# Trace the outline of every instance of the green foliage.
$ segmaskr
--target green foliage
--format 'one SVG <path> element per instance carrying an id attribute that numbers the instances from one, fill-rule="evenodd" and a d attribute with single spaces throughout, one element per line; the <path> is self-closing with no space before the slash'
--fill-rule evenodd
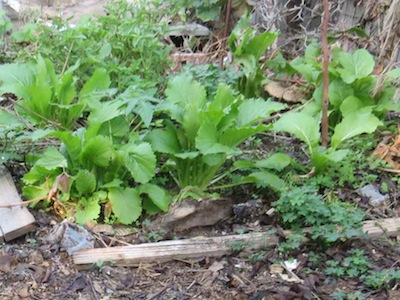
<path id="1" fill-rule="evenodd" d="M 268 187 L 276 191 L 282 191 L 286 187 L 286 183 L 280 177 L 285 169 L 292 163 L 292 159 L 284 153 L 274 153 L 266 158 L 259 160 L 239 160 L 234 163 L 234 169 L 231 171 L 238 170 L 249 170 L 254 171 L 241 178 L 239 182 L 242 184 L 245 183 L 252 183 L 257 185 L 257 187 Z"/>
<path id="2" fill-rule="evenodd" d="M 355 190 L 370 183 L 377 182 L 379 176 L 375 169 L 378 166 L 383 164 L 370 155 L 370 152 L 377 146 L 377 141 L 368 135 L 367 135 L 357 137 L 357 139 L 351 139 L 344 141 L 343 146 L 349 150 L 346 156 L 341 160 L 337 162 L 331 162 L 324 171 L 309 179 L 307 183 L 320 187 L 334 189 L 332 188 L 343 187 L 353 189 Z"/>
<path id="3" fill-rule="evenodd" d="M 353 249 L 349 251 L 349 256 L 344 258 L 342 262 L 334 260 L 328 260 L 326 263 L 328 266 L 325 271 L 329 275 L 334 275 L 340 277 L 347 276 L 345 277 L 357 278 L 365 274 L 370 269 L 371 265 L 366 256 L 363 250 L 357 249 Z"/>
<path id="4" fill-rule="evenodd" d="M 207 95 L 215 95 L 217 91 L 219 83 L 224 83 L 232 87 L 242 75 L 243 76 L 242 72 L 237 72 L 231 65 L 221 71 L 219 66 L 215 64 L 197 65 L 193 65 L 185 64 L 180 74 L 190 77 L 197 81 L 206 89 Z"/>
<path id="5" fill-rule="evenodd" d="M 86 80 L 98 68 L 106 69 L 111 79 L 111 86 L 123 90 L 135 82 L 146 87 L 162 84 L 166 68 L 169 64 L 168 55 L 171 49 L 161 41 L 168 29 L 167 20 L 164 16 L 168 15 L 170 8 L 161 0 L 148 0 L 133 1 L 120 0 L 110 1 L 106 8 L 106 15 L 90 19 L 83 19 L 73 27 L 66 22 L 58 20 L 53 20 L 53 26 L 48 26 L 41 23 L 27 24 L 22 31 L 13 33 L 12 38 L 17 47 L 21 43 L 27 43 L 31 46 L 18 49 L 18 60 L 27 60 L 39 54 L 54 61 L 56 73 L 62 73 L 71 66 L 76 66 L 76 74 L 81 82 Z"/>
<path id="6" fill-rule="evenodd" d="M 339 48 L 332 49 L 332 59 L 329 68 L 329 75 L 330 79 L 329 92 L 330 109 L 329 120 L 330 124 L 336 131 L 332 139 L 333 146 L 337 147 L 343 139 L 357 135 L 364 130 L 362 124 L 365 123 L 371 133 L 379 124 L 378 118 L 383 117 L 388 110 L 400 111 L 400 102 L 394 98 L 396 87 L 400 73 L 396 68 L 382 77 L 382 85 L 381 89 L 375 90 L 379 83 L 376 75 L 372 74 L 375 64 L 373 57 L 369 52 L 363 49 L 359 49 L 352 53 L 348 53 Z M 319 59 L 321 52 L 318 44 L 312 42 L 307 48 L 304 57 L 297 58 L 290 63 L 290 66 L 304 77 L 315 89 L 313 96 L 314 102 L 313 107 L 314 113 L 320 111 L 322 100 L 322 64 Z M 349 126 L 354 129 L 350 132 L 345 132 Z M 360 124 L 358 126 L 352 123 Z"/>
<path id="7" fill-rule="evenodd" d="M 364 300 L 366 299 L 360 291 L 353 292 L 351 293 L 338 291 L 333 293 L 332 294 L 331 296 L 333 300 Z"/>
<path id="8" fill-rule="evenodd" d="M 354 113 L 349 114 L 343 121 L 334 128 L 334 133 L 332 137 L 332 147 L 327 148 L 319 147 L 320 135 L 320 128 L 318 119 L 304 112 L 290 112 L 282 116 L 274 125 L 273 129 L 277 131 L 282 131 L 287 132 L 293 135 L 297 138 L 306 143 L 312 165 L 315 169 L 316 173 L 319 173 L 326 168 L 329 163 L 334 163 L 343 160 L 348 153 L 348 150 L 337 150 L 337 148 L 346 140 L 363 133 L 373 133 L 379 125 L 382 125 L 382 122 L 372 114 L 371 110 L 362 109 Z"/>
<path id="9" fill-rule="evenodd" d="M 26 130 L 25 124 L 18 118 L 13 114 L 4 109 L 0 109 L 0 163 L 4 163 L 10 160 L 19 158 L 19 151 L 16 151 L 15 147 L 18 141 L 30 134 Z"/>
<path id="10" fill-rule="evenodd" d="M 210 21 L 216 21 L 220 16 L 223 5 L 226 3 L 226 0 L 207 0 L 203 1 L 199 0 L 169 0 L 168 2 L 172 4 L 173 7 L 179 7 L 182 9 L 194 9 L 196 17 L 205 22 Z"/>
<path id="11" fill-rule="evenodd" d="M 284 191 L 279 198 L 273 205 L 276 209 L 285 227 L 295 230 L 299 230 L 306 227 L 312 227 L 310 234 L 312 239 L 318 239 L 327 244 L 335 242 L 341 239 L 348 239 L 362 234 L 361 225 L 364 215 L 362 211 L 357 208 L 345 203 L 335 200 L 326 201 L 319 195 L 314 187 L 306 185 L 302 187 L 297 187 Z"/>
<path id="12" fill-rule="evenodd" d="M 246 97 L 256 97 L 260 96 L 262 85 L 264 78 L 263 68 L 260 65 L 259 60 L 265 52 L 274 42 L 279 37 L 277 33 L 266 32 L 259 34 L 257 34 L 256 30 L 250 27 L 246 18 L 243 17 L 238 23 L 232 32 L 228 40 L 229 48 L 233 55 L 234 60 L 241 68 L 244 75 L 238 80 L 238 90 Z"/>
<path id="13" fill-rule="evenodd" d="M 201 191 L 205 190 L 216 174 L 224 164 L 228 157 L 237 153 L 237 146 L 248 138 L 268 129 L 268 126 L 255 123 L 276 111 L 280 110 L 285 106 L 281 104 L 260 99 L 245 99 L 240 96 L 236 96 L 226 84 L 220 84 L 214 99 L 208 103 L 205 88 L 190 78 L 178 76 L 169 82 L 166 92 L 167 98 L 160 105 L 159 109 L 167 114 L 174 122 L 165 120 L 163 129 L 155 129 L 147 135 L 146 140 L 150 141 L 154 150 L 168 156 L 170 165 L 175 171 L 180 188 L 194 187 Z"/>
<path id="14" fill-rule="evenodd" d="M 69 129 L 73 124 L 82 114 L 86 106 L 86 102 L 91 93 L 98 92 L 107 89 L 109 85 L 109 77 L 105 70 L 98 69 L 83 87 L 78 96 L 75 86 L 75 81 L 73 75 L 73 69 L 67 70 L 64 74 L 57 76 L 54 70 L 54 66 L 52 62 L 39 56 L 35 63 L 13 64 L 0 65 L 0 80 L 2 84 L 0 90 L 0 94 L 11 93 L 15 95 L 20 99 L 16 104 L 16 108 L 21 115 L 36 125 L 44 126 L 50 123 L 54 126 Z M 97 84 L 92 84 L 94 80 Z"/>
<path id="15" fill-rule="evenodd" d="M 135 109 L 135 105 L 130 108 L 136 100 L 125 95 L 106 102 L 92 101 L 92 110 L 89 116 L 86 128 L 80 128 L 74 132 L 64 131 L 44 131 L 42 136 L 50 136 L 59 140 L 62 144 L 60 148 L 48 148 L 35 163 L 32 169 L 22 178 L 26 185 L 23 189 L 24 196 L 30 199 L 40 197 L 49 193 L 49 189 L 56 181 L 59 174 L 66 174 L 69 178 L 68 190 L 60 189 L 63 201 L 68 201 L 68 205 L 75 207 L 75 216 L 78 223 L 99 219 L 102 205 L 110 205 L 116 220 L 125 224 L 129 224 L 137 220 L 144 210 L 148 213 L 154 213 L 160 211 L 167 211 L 171 198 L 163 189 L 150 183 L 155 173 L 156 163 L 156 158 L 150 145 L 140 140 L 137 133 L 127 125 L 137 116 L 125 113 Z M 144 112 L 142 122 L 147 122 L 148 115 Z M 105 221 L 111 217 L 104 215 Z M 142 95 L 136 96 L 143 100 Z M 148 108 L 153 107 L 148 102 Z"/>
<path id="16" fill-rule="evenodd" d="M 389 288 L 393 284 L 400 281 L 400 270 L 398 269 L 384 269 L 382 270 L 370 270 L 367 274 L 363 276 L 364 283 L 368 286 L 369 286 L 375 289 Z"/>

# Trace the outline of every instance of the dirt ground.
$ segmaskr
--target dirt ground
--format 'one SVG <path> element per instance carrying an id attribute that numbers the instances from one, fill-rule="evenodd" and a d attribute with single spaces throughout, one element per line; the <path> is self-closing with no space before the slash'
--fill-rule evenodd
<path id="1" fill-rule="evenodd" d="M 73 265 L 72 258 L 57 244 L 50 244 L 47 238 L 60 220 L 48 213 L 33 211 L 37 221 L 37 229 L 26 236 L 0 246 L 0 299 L 8 300 L 27 299 L 157 299 L 260 299 L 333 299 L 328 296 L 337 291 L 348 293 L 359 290 L 370 296 L 365 299 L 400 299 L 400 293 L 395 290 L 385 290 L 378 292 L 366 290 L 361 281 L 354 279 L 346 281 L 327 276 L 322 273 L 308 271 L 308 253 L 300 253 L 297 258 L 300 264 L 294 272 L 295 276 L 283 277 L 276 271 L 279 254 L 275 249 L 266 249 L 253 253 L 239 252 L 229 256 L 216 258 L 202 258 L 194 260 L 182 260 L 173 262 L 119 266 L 100 264 L 89 270 L 80 270 Z M 397 264 L 400 251 L 399 247 L 389 247 L 387 242 L 357 241 L 334 249 L 327 250 L 327 255 L 337 257 L 343 254 L 346 249 L 353 247 L 361 247 L 376 265 L 390 267 Z M 115 246 L 148 241 L 149 233 L 141 230 L 123 236 L 95 235 L 98 246 L 113 242 Z M 246 224 L 237 224 L 228 220 L 223 224 L 195 232 L 188 235 L 221 235 L 238 226 L 247 226 L 248 230 L 261 229 L 259 222 L 252 220 Z M 182 237 L 189 237 L 186 232 Z"/>
<path id="2" fill-rule="evenodd" d="M 103 5 L 108 1 L 106 0 L 34 0 L 20 0 L 21 6 L 20 17 L 21 21 L 25 21 L 28 19 L 38 17 L 46 18 L 53 17 L 61 17 L 66 19 L 71 18 L 71 22 L 73 23 L 77 21 L 84 16 L 89 15 L 98 15 L 104 13 Z"/>

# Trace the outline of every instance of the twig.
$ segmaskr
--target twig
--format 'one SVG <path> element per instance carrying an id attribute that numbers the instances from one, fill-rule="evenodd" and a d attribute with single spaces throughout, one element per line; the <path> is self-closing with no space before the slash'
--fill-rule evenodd
<path id="1" fill-rule="evenodd" d="M 226 47 L 229 28 L 229 23 L 231 15 L 232 4 L 232 0 L 228 0 L 226 7 L 226 11 L 224 28 L 223 33 L 222 49 L 223 51 Z M 220 66 L 221 70 L 223 68 L 223 64 L 224 58 L 225 57 L 221 56 L 220 62 Z"/>
<path id="2" fill-rule="evenodd" d="M 0 205 L 0 208 L 11 208 L 17 206 L 24 206 L 34 202 L 46 200 L 51 200 L 46 196 L 42 197 L 41 197 L 25 201 L 19 202 L 21 203 L 4 204 Z"/>

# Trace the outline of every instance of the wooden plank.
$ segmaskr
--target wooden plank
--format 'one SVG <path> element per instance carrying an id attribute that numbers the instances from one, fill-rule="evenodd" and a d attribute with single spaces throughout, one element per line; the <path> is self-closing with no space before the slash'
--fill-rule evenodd
<path id="1" fill-rule="evenodd" d="M 34 217 L 24 205 L 20 206 L 15 206 L 8 208 L 0 208 L 0 242 L 9 241 L 25 234 L 33 229 L 35 221 Z M 0 204 L 3 205 L 18 204 L 22 201 L 11 176 L 7 169 L 4 166 L 0 165 Z"/>
<path id="2" fill-rule="evenodd" d="M 118 264 L 133 264 L 153 262 L 160 262 L 178 259 L 192 259 L 202 257 L 216 257 L 231 254 L 233 250 L 234 245 L 238 246 L 242 245 L 253 249 L 270 247 L 275 245 L 279 242 L 279 238 L 276 234 L 263 232 L 265 233 L 254 233 L 216 237 L 202 237 L 183 240 L 161 241 L 163 242 L 140 244 L 136 245 L 94 249 L 77 251 L 73 255 L 74 264 L 79 268 L 87 268 L 97 263 L 111 261 Z M 394 236 L 399 235 L 400 218 L 392 218 L 373 221 L 367 221 L 363 223 L 363 230 L 372 238 L 376 238 L 384 236 Z M 285 230 L 284 234 L 288 236 L 292 233 Z"/>
<path id="3" fill-rule="evenodd" d="M 232 253 L 233 246 L 245 246 L 252 249 L 264 248 L 278 243 L 278 237 L 274 234 L 264 232 L 260 233 L 254 233 L 239 235 L 235 235 L 216 237 L 198 237 L 189 239 L 165 241 L 154 243 L 138 244 L 138 245 L 102 248 L 78 251 L 73 254 L 73 260 L 76 265 L 84 265 L 110 261 L 122 263 L 128 263 L 133 264 L 147 262 L 162 262 L 177 259 L 193 259 L 203 257 L 216 257 L 226 255 Z"/>

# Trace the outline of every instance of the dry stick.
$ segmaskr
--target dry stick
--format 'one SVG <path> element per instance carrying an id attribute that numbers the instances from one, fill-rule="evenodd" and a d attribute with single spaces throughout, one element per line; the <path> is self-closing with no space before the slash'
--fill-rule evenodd
<path id="1" fill-rule="evenodd" d="M 226 8 L 225 23 L 224 25 L 223 38 L 222 50 L 226 48 L 228 34 L 229 28 L 229 23 L 231 15 L 232 4 L 232 0 L 228 0 Z M 220 64 L 221 70 L 223 67 L 223 62 L 224 58 L 225 57 L 221 56 Z"/>
<path id="2" fill-rule="evenodd" d="M 46 196 L 42 197 L 41 197 L 25 201 L 17 203 L 7 204 L 0 205 L 0 208 L 11 208 L 17 206 L 22 206 L 27 205 L 34 202 L 46 200 L 50 201 L 52 199 L 48 199 L 48 197 Z"/>
<path id="3" fill-rule="evenodd" d="M 323 84 L 322 113 L 321 128 L 322 146 L 327 147 L 329 142 L 328 127 L 328 118 L 329 96 L 329 75 L 328 71 L 329 63 L 329 55 L 330 57 L 327 34 L 328 36 L 329 12 L 329 0 L 323 0 L 324 10 L 323 20 L 321 32 L 321 37 L 322 41 L 321 41 L 323 53 L 323 67 L 322 71 L 323 77 Z"/>

